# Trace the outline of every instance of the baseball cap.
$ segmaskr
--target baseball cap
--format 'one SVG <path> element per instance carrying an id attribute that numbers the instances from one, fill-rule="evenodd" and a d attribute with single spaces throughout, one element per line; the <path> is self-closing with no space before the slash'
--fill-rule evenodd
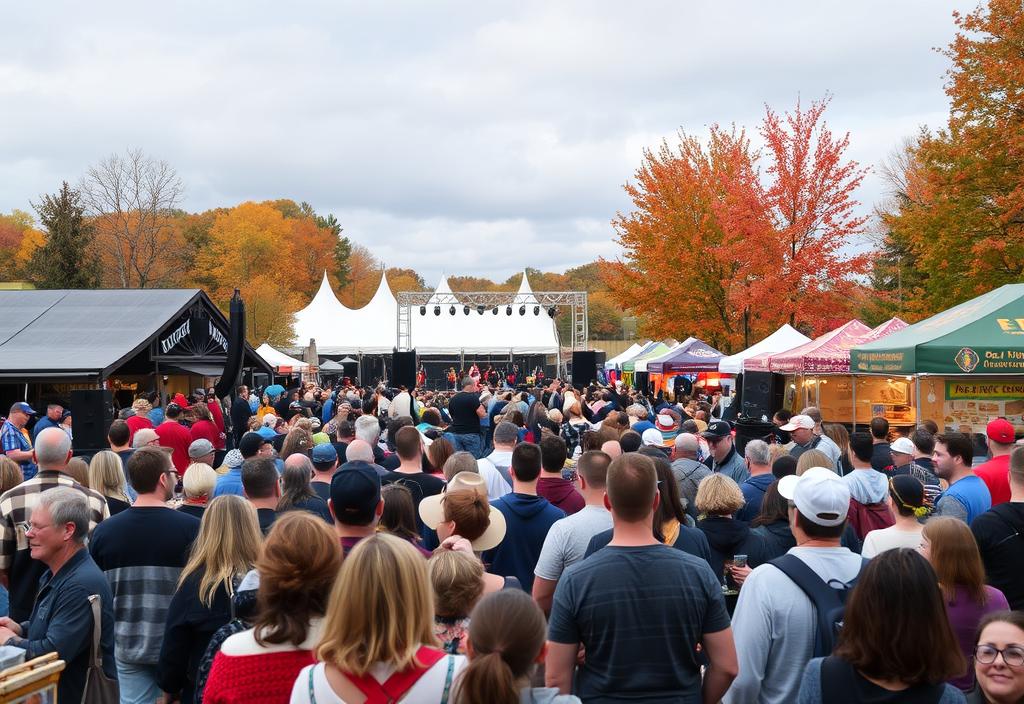
<path id="1" fill-rule="evenodd" d="M 211 442 L 208 439 L 200 438 L 195 440 L 190 444 L 188 452 L 190 458 L 195 459 L 214 452 L 214 448 Z"/>
<path id="2" fill-rule="evenodd" d="M 381 487 L 380 478 L 376 471 L 365 463 L 359 462 L 346 463 L 344 468 L 335 473 L 331 481 L 330 496 L 332 511 L 336 519 L 341 523 L 351 525 L 369 525 L 374 517 L 376 508 L 381 499 Z"/>
<path id="3" fill-rule="evenodd" d="M 31 416 L 33 415 L 37 415 L 37 412 L 33 410 L 29 404 L 25 402 L 17 402 L 12 405 L 9 412 L 21 412 Z"/>
<path id="4" fill-rule="evenodd" d="M 655 428 L 649 428 L 644 430 L 641 436 L 642 444 L 646 446 L 655 446 L 660 447 L 664 446 L 664 438 L 661 432 Z"/>
<path id="5" fill-rule="evenodd" d="M 1012 444 L 1015 439 L 1015 431 L 1013 426 L 1009 421 L 1004 418 L 995 418 L 988 423 L 986 431 L 989 438 L 994 441 L 1003 444 Z"/>
<path id="6" fill-rule="evenodd" d="M 329 442 L 314 445 L 311 459 L 314 464 L 326 464 L 335 462 L 338 458 L 337 449 Z"/>
<path id="7" fill-rule="evenodd" d="M 433 530 L 444 520 L 444 512 L 443 503 L 445 496 L 457 492 L 475 492 L 482 500 L 487 501 L 487 488 L 485 479 L 475 472 L 462 472 L 452 477 L 448 484 L 444 493 L 426 497 L 420 502 L 419 515 L 424 524 Z M 508 528 L 503 514 L 495 506 L 489 506 L 489 525 L 482 535 L 470 542 L 475 551 L 483 551 L 496 547 L 504 538 Z"/>
<path id="8" fill-rule="evenodd" d="M 731 435 L 732 428 L 730 423 L 728 421 L 720 420 L 716 420 L 708 424 L 707 429 L 700 434 L 706 438 L 713 438 L 718 439 L 727 437 Z"/>
<path id="9" fill-rule="evenodd" d="M 244 459 L 248 459 L 256 456 L 260 449 L 263 445 L 270 442 L 259 434 L 254 432 L 248 432 L 243 435 L 238 444 L 238 449 Z"/>
<path id="10" fill-rule="evenodd" d="M 814 420 L 808 415 L 794 415 L 787 424 L 780 427 L 781 430 L 789 432 L 800 428 L 807 429 L 813 429 L 815 426 Z"/>
<path id="11" fill-rule="evenodd" d="M 915 447 L 913 443 L 909 438 L 903 437 L 899 437 L 890 444 L 890 452 L 912 455 L 915 451 Z"/>
<path id="12" fill-rule="evenodd" d="M 846 484 L 834 471 L 821 467 L 812 467 L 801 476 L 790 475 L 778 480 L 778 488 L 780 495 L 794 503 L 800 514 L 815 524 L 826 527 L 838 526 L 846 520 L 850 501 L 850 493 Z"/>

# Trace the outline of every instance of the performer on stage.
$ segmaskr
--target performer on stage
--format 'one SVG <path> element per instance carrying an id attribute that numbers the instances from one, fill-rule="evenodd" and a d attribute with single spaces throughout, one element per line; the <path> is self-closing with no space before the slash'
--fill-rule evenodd
<path id="1" fill-rule="evenodd" d="M 420 364 L 416 377 L 416 387 L 420 388 L 424 387 L 426 383 L 426 374 L 424 366 Z"/>
<path id="2" fill-rule="evenodd" d="M 471 365 L 469 372 L 469 377 L 475 382 L 479 385 L 481 375 L 478 367 L 475 363 Z"/>
<path id="3" fill-rule="evenodd" d="M 454 367 L 450 367 L 447 373 L 448 390 L 452 391 L 456 390 L 457 376 L 456 372 Z"/>

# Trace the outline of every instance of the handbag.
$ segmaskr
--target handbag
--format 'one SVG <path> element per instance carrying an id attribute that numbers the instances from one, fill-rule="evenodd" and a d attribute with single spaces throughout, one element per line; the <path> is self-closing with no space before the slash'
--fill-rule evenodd
<path id="1" fill-rule="evenodd" d="M 103 671 L 101 641 L 101 599 L 99 595 L 92 595 L 88 597 L 91 606 L 94 623 L 89 665 L 87 669 L 85 685 L 83 693 L 82 704 L 118 704 L 120 699 L 118 682 L 116 678 L 109 678 Z"/>

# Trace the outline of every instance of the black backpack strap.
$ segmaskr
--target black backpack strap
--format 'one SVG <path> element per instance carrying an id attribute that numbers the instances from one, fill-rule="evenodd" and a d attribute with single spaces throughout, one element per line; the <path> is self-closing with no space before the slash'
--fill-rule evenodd
<path id="1" fill-rule="evenodd" d="M 814 653 L 817 654 L 824 650 L 824 644 L 833 642 L 832 625 L 828 621 L 828 615 L 841 608 L 843 604 L 835 590 L 825 582 L 805 563 L 797 557 L 788 553 L 768 562 L 781 571 L 803 591 L 815 606 L 817 621 L 814 643 Z"/>

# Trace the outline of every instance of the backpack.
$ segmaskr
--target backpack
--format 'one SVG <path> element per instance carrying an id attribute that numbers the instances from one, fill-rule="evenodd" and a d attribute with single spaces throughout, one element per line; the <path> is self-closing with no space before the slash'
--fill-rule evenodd
<path id="1" fill-rule="evenodd" d="M 848 513 L 848 520 L 860 540 L 864 539 L 868 532 L 878 529 L 886 528 L 894 525 L 895 521 L 887 502 L 879 502 L 871 504 L 864 504 L 851 498 Z"/>
<path id="2" fill-rule="evenodd" d="M 826 583 L 805 563 L 797 557 L 788 553 L 768 562 L 782 572 L 801 589 L 814 604 L 817 620 L 812 657 L 824 657 L 830 655 L 834 647 L 843 624 L 846 599 L 859 578 L 859 574 L 849 583 L 839 583 L 835 580 Z M 862 560 L 861 571 L 868 561 Z"/>

